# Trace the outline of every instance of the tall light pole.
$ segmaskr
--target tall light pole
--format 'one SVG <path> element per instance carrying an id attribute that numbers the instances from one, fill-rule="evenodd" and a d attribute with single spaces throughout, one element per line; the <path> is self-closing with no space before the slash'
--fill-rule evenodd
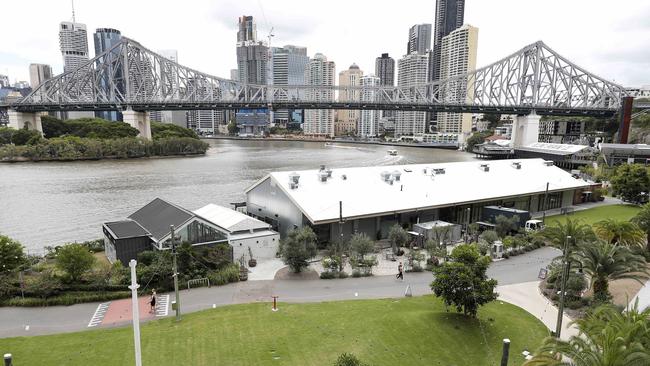
<path id="1" fill-rule="evenodd" d="M 138 291 L 139 286 L 137 283 L 136 273 L 136 269 L 137 261 L 132 259 L 129 263 L 131 278 L 131 284 L 129 287 L 132 293 L 132 319 L 134 335 L 135 359 L 135 366 L 142 366 L 141 353 L 140 333 L 139 322 L 139 307 L 137 289 Z"/>
<path id="2" fill-rule="evenodd" d="M 557 319 L 555 336 L 559 339 L 561 334 L 563 315 L 566 286 L 569 274 L 569 267 L 570 267 L 568 246 L 571 236 L 567 236 L 566 239 L 564 248 L 563 269 L 561 280 L 561 289 L 558 308 L 558 317 Z"/>
<path id="3" fill-rule="evenodd" d="M 174 225 L 170 225 L 171 237 L 172 254 L 173 264 L 173 276 L 175 295 L 175 304 L 176 320 L 179 321 L 181 320 L 180 303 L 179 291 L 178 282 L 177 256 L 175 238 L 175 230 Z"/>
<path id="4" fill-rule="evenodd" d="M 547 182 L 546 187 L 545 193 L 544 194 L 543 211 L 543 215 L 542 222 L 545 224 L 546 211 L 547 207 L 547 198 L 549 186 L 549 182 Z"/>

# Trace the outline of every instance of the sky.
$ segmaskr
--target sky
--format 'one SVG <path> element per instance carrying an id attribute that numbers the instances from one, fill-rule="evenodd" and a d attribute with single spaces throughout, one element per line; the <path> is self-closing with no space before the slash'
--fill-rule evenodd
<path id="1" fill-rule="evenodd" d="M 365 73 L 374 73 L 374 59 L 387 51 L 396 60 L 405 54 L 409 26 L 434 22 L 435 0 L 330 0 L 326 1 L 290 0 L 113 0 L 107 1 L 75 0 L 76 21 L 88 25 L 90 56 L 94 56 L 92 34 L 96 28 L 117 28 L 124 35 L 139 42 L 151 50 L 177 49 L 180 64 L 220 77 L 229 77 L 229 70 L 237 67 L 235 46 L 238 16 L 251 14 L 256 19 L 258 38 L 266 40 L 272 26 L 273 30 L 272 46 L 291 44 L 307 47 L 310 56 L 319 51 L 335 62 L 337 72 L 346 69 L 353 63 L 358 64 Z M 625 86 L 650 85 L 650 0 L 466 0 L 465 22 L 479 28 L 479 39 L 477 67 L 485 66 L 539 40 L 587 71 Z M 61 21 L 71 21 L 71 0 L 23 0 L 2 2 L 3 19 L 0 23 L 0 74 L 7 74 L 12 82 L 29 79 L 28 67 L 31 62 L 51 64 L 56 75 L 63 71 L 58 41 L 58 26 Z"/>

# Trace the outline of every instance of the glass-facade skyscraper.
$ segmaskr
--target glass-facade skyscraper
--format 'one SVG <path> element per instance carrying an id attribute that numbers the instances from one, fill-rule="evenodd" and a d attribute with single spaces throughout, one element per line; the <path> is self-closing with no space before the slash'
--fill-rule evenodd
<path id="1" fill-rule="evenodd" d="M 118 30 L 110 28 L 97 28 L 93 36 L 94 40 L 95 57 L 97 57 L 110 49 L 120 42 L 121 38 L 121 32 Z M 99 111 L 94 113 L 96 117 L 112 121 L 122 121 L 122 113 L 118 111 Z M 103 89 L 108 93 L 109 91 L 109 71 L 107 68 L 104 73 L 101 74 L 102 79 L 100 83 Z M 116 80 L 121 80 L 120 76 L 121 70 L 117 70 Z M 118 88 L 121 86 L 118 83 Z"/>
<path id="2" fill-rule="evenodd" d="M 465 0 L 436 0 L 433 48 L 430 60 L 430 65 L 429 80 L 438 80 L 440 76 L 442 38 L 448 35 L 453 31 L 461 27 L 464 22 L 464 16 Z"/>

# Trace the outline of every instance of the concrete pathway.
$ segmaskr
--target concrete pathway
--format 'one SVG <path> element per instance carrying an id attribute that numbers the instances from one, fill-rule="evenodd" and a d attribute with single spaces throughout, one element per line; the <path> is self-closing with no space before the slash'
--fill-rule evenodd
<path id="1" fill-rule="evenodd" d="M 645 283 L 645 284 L 639 291 L 632 300 L 629 304 L 628 307 L 632 308 L 635 304 L 638 299 L 638 311 L 642 311 L 650 307 L 650 280 Z"/>
<path id="2" fill-rule="evenodd" d="M 419 273 L 406 273 L 404 282 L 396 280 L 393 275 L 327 280 L 263 280 L 249 281 L 209 288 L 199 288 L 181 291 L 181 306 L 182 314 L 221 306 L 254 302 L 268 302 L 271 307 L 271 296 L 279 296 L 280 306 L 282 302 L 314 302 L 359 299 L 368 299 L 402 297 L 409 284 L 414 296 L 430 294 L 429 284 L 433 280 L 430 271 Z M 41 308 L 18 308 L 6 307 L 0 308 L 0 337 L 27 336 L 87 330 L 101 303 L 71 305 L 66 307 L 61 306 Z M 498 280 L 500 286 L 536 281 L 539 269 L 545 266 L 561 252 L 553 248 L 545 247 L 505 260 L 492 263 L 488 271 L 488 275 Z M 123 316 L 124 323 L 113 322 L 98 324 L 95 328 L 128 324 L 131 319 Z M 173 316 L 174 312 L 170 307 L 168 316 Z M 107 313 L 111 311 L 109 306 L 109 310 L 101 310 Z"/>
<path id="3" fill-rule="evenodd" d="M 499 299 L 520 307 L 542 321 L 550 331 L 555 331 L 558 314 L 558 310 L 552 303 L 552 302 L 542 295 L 539 288 L 540 281 L 533 281 L 501 286 L 498 286 L 497 291 L 499 294 Z M 567 339 L 571 336 L 578 334 L 577 327 L 570 325 L 571 319 L 564 314 L 562 324 L 561 339 Z"/>
<path id="4" fill-rule="evenodd" d="M 248 278 L 249 281 L 267 280 L 273 280 L 275 276 L 278 271 L 286 266 L 281 259 L 277 258 L 273 258 L 275 259 L 266 260 L 260 263 L 258 263 L 256 267 L 248 268 L 249 271 Z"/>

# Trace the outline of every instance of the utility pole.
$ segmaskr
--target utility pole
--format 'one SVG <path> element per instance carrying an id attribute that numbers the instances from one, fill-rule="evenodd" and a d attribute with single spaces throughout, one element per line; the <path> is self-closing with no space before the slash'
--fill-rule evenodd
<path id="1" fill-rule="evenodd" d="M 178 282 L 177 256 L 175 238 L 175 232 L 174 225 L 170 225 L 171 237 L 172 254 L 173 262 L 173 275 L 175 295 L 175 304 L 176 320 L 179 321 L 181 320 L 180 303 L 179 291 Z"/>
<path id="2" fill-rule="evenodd" d="M 465 244 L 468 244 L 469 242 L 468 237 L 469 239 L 469 229 L 471 212 L 471 208 L 469 206 L 467 209 L 466 221 L 465 232 Z"/>
<path id="3" fill-rule="evenodd" d="M 543 224 L 545 224 L 545 220 L 547 205 L 547 198 L 549 186 L 549 182 L 547 182 L 546 187 L 545 193 L 544 193 L 543 212 L 543 216 L 542 220 Z"/>
<path id="4" fill-rule="evenodd" d="M 568 247 L 571 236 L 567 236 L 566 239 L 564 248 L 563 269 L 561 280 L 561 289 L 558 308 L 558 316 L 556 326 L 555 336 L 559 339 L 561 334 L 563 315 L 566 286 L 569 274 L 570 263 L 569 260 L 569 254 Z"/>
<path id="5" fill-rule="evenodd" d="M 339 201 L 339 239 L 341 242 L 342 244 L 343 238 L 343 224 L 344 222 L 342 214 L 342 201 Z"/>
<path id="6" fill-rule="evenodd" d="M 136 270 L 137 261 L 132 259 L 129 263 L 131 278 L 131 284 L 129 287 L 132 293 L 132 320 L 134 335 L 135 359 L 135 366 L 142 366 L 141 353 L 140 333 L 139 322 L 139 307 L 137 290 L 141 286 L 137 285 Z"/>

